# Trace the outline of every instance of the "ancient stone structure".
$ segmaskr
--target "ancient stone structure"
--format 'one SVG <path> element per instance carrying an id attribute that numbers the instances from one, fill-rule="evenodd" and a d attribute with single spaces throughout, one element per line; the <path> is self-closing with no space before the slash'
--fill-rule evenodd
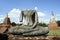
<path id="1" fill-rule="evenodd" d="M 0 24 L 0 33 L 4 33 L 4 32 L 8 31 L 9 28 L 17 25 L 15 24 L 17 23 L 12 22 L 11 24 L 10 18 L 8 16 L 8 14 L 7 14 L 3 22 L 3 23 Z"/>
<path id="2" fill-rule="evenodd" d="M 0 26 L 4 27 L 8 26 L 6 27 L 11 26 L 16 26 L 16 23 L 14 22 L 11 23 L 10 18 L 9 19 L 8 14 L 6 14 L 6 16 L 3 22 L 3 23 L 0 24 Z"/>
<path id="3" fill-rule="evenodd" d="M 50 19 L 50 23 L 48 25 L 49 30 L 54 30 L 59 29 L 58 24 L 56 22 L 53 11 Z"/>
<path id="4" fill-rule="evenodd" d="M 25 36 L 26 35 L 27 36 L 31 36 L 42 35 L 46 35 L 49 31 L 48 32 L 48 27 L 41 27 L 37 25 L 38 23 L 38 15 L 36 11 L 37 10 L 22 10 L 20 16 L 20 22 L 24 22 L 23 23 L 21 26 L 17 26 L 12 28 L 7 32 L 10 34 L 12 34 L 19 35 L 17 34 Z"/>
<path id="5" fill-rule="evenodd" d="M 11 25 L 11 22 L 9 16 L 8 18 L 8 14 L 7 14 L 2 24 L 0 24 L 0 26 L 4 26 L 2 27 L 7 26 Z"/>

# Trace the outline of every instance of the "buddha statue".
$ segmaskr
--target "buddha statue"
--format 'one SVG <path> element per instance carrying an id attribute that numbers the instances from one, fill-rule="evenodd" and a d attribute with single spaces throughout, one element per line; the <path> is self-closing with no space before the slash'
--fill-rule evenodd
<path id="1" fill-rule="evenodd" d="M 31 36 L 36 35 L 45 35 L 49 32 L 48 27 L 42 27 L 37 25 L 38 23 L 38 15 L 36 11 L 37 10 L 22 10 L 20 14 L 20 22 L 24 22 L 23 23 L 21 26 L 17 26 L 9 29 L 8 33 L 14 34 L 16 35 L 20 34 L 18 35 L 33 35 Z"/>

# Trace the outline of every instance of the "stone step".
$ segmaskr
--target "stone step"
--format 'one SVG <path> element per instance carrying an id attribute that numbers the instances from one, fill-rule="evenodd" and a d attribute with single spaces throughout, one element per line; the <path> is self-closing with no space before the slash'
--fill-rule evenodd
<path id="1" fill-rule="evenodd" d="M 8 39 L 11 40 L 60 40 L 60 36 L 49 36 L 45 37 L 41 36 L 39 37 L 35 36 L 37 37 L 13 37 Z"/>

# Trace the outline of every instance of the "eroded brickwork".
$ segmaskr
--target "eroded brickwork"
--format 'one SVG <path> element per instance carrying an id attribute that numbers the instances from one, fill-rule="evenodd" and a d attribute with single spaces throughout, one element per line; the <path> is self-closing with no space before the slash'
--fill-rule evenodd
<path id="1" fill-rule="evenodd" d="M 0 26 L 10 26 L 11 25 L 10 18 L 5 18 L 2 24 L 0 24 Z"/>
<path id="2" fill-rule="evenodd" d="M 58 24 L 56 22 L 52 23 L 54 22 L 48 24 L 49 31 L 50 30 L 55 30 L 59 29 Z"/>

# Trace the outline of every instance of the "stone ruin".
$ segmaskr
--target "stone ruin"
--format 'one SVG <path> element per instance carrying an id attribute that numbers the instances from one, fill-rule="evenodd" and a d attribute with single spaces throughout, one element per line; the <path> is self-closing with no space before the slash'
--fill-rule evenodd
<path id="1" fill-rule="evenodd" d="M 22 10 L 20 16 L 20 22 L 22 22 L 24 23 L 20 26 L 17 26 L 9 29 L 8 33 L 11 34 L 17 35 L 28 36 L 38 36 L 36 35 L 40 36 L 38 35 L 44 35 L 48 34 L 49 30 L 48 31 L 48 27 L 42 27 L 37 25 L 38 23 L 38 15 L 36 11 L 37 10 L 29 10 L 25 9 L 27 10 Z M 23 20 L 24 20 L 25 21 L 23 21 Z"/>
<path id="2" fill-rule="evenodd" d="M 0 33 L 4 33 L 5 31 L 11 27 L 15 26 L 17 24 L 14 22 L 11 23 L 10 18 L 8 16 L 8 14 L 7 14 L 3 22 L 3 23 L 0 24 Z"/>
<path id="3" fill-rule="evenodd" d="M 38 23 L 38 19 L 37 20 L 38 16 L 36 16 L 35 12 L 36 13 L 36 11 L 35 10 L 32 10 L 32 12 L 31 11 L 30 9 L 29 12 L 28 12 L 28 10 L 24 10 L 21 12 L 21 17 L 20 17 L 20 20 L 22 22 L 23 18 L 25 17 L 25 21 L 24 24 L 21 25 L 22 26 L 14 27 L 9 29 L 8 32 L 7 32 L 9 35 L 5 35 L 5 34 L 0 34 L 0 38 L 1 38 L 1 40 L 4 40 L 6 38 L 6 40 L 8 40 L 8 36 L 11 36 L 11 37 L 13 36 L 15 37 L 14 35 L 18 35 L 19 34 L 19 35 L 35 35 L 35 37 L 23 37 L 22 38 L 20 37 L 20 38 L 17 38 L 15 40 L 17 39 L 17 40 L 24 40 L 25 38 L 26 40 L 32 39 L 32 40 L 41 40 L 42 39 L 43 40 L 47 39 L 47 40 L 50 40 L 50 38 L 55 40 L 55 39 L 59 39 L 60 40 L 60 38 L 53 37 L 51 38 L 51 36 L 47 36 L 47 37 L 41 37 L 41 36 L 40 37 L 36 37 L 36 35 L 42 35 L 43 33 L 45 35 L 48 34 L 49 30 L 52 30 L 52 29 L 58 29 L 58 26 L 55 20 L 54 20 L 54 16 L 51 18 L 52 20 L 50 22 L 48 26 L 48 28 L 40 27 L 37 24 Z M 14 25 L 15 24 L 14 22 L 13 23 L 11 23 L 10 18 L 8 18 L 8 16 L 4 19 L 4 22 L 2 24 L 0 24 L 0 26 L 2 26 L 5 27 L 5 28 L 2 29 L 2 30 L 0 30 L 0 31 L 2 31 L 2 33 L 7 33 L 5 31 L 3 31 L 3 29 L 7 28 L 5 26 L 8 26 L 12 24 Z M 10 40 L 13 40 L 13 39 L 9 38 Z M 23 12 L 23 11 L 25 11 Z M 30 13 L 28 14 L 28 13 Z M 29 18 L 30 17 L 30 19 Z M 31 18 L 31 17 L 33 17 Z M 31 20 L 31 19 L 33 19 Z M 30 22 L 29 21 L 30 20 Z M 32 25 L 33 24 L 33 26 Z M 49 30 L 48 29 L 49 28 Z M 32 14 L 31 13 L 32 13 Z M 37 17 L 37 18 L 36 18 Z M 33 21 L 32 20 L 33 20 Z M 19 33 L 20 32 L 20 33 Z M 17 33 L 18 33 L 18 34 Z M 11 34 L 11 35 L 10 35 Z M 59 36 L 60 37 L 60 36 Z"/>
<path id="4" fill-rule="evenodd" d="M 48 25 L 49 30 L 58 30 L 59 28 L 57 23 L 56 22 L 53 11 L 50 19 L 50 23 Z"/>

